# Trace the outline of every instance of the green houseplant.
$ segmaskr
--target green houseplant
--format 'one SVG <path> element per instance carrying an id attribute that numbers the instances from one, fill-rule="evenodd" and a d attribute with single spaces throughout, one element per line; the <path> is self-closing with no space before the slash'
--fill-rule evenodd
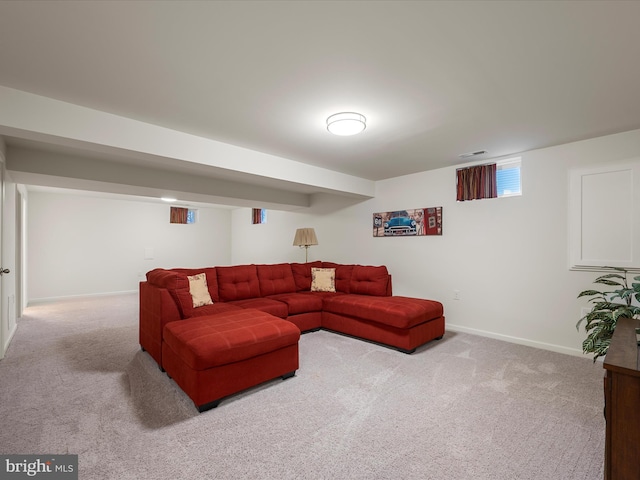
<path id="1" fill-rule="evenodd" d="M 590 297 L 589 302 L 593 304 L 591 311 L 581 318 L 575 326 L 579 330 L 583 321 L 587 336 L 582 345 L 584 353 L 594 353 L 594 361 L 599 357 L 606 355 L 618 318 L 624 317 L 633 318 L 640 318 L 640 307 L 636 305 L 640 302 L 640 276 L 635 276 L 630 286 L 628 280 L 629 270 L 615 267 L 605 267 L 616 272 L 598 276 L 594 281 L 595 284 L 616 287 L 608 291 L 586 290 L 581 292 L 578 297 Z"/>

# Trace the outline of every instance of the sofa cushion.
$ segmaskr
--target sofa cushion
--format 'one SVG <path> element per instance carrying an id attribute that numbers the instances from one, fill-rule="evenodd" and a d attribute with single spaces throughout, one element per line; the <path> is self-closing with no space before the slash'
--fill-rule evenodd
<path id="1" fill-rule="evenodd" d="M 190 276 L 198 274 L 204 272 L 206 276 L 207 287 L 211 298 L 214 303 L 219 301 L 218 290 L 218 285 L 216 271 L 216 267 L 207 267 L 205 268 L 200 268 L 196 269 L 188 268 L 177 268 L 169 270 L 170 271 Z"/>
<path id="2" fill-rule="evenodd" d="M 192 303 L 194 308 L 200 307 L 213 304 L 212 300 L 208 291 L 205 272 L 191 276 L 187 276 L 189 283 L 189 289 L 192 299 Z"/>
<path id="3" fill-rule="evenodd" d="M 209 294 L 213 302 L 219 302 L 217 277 L 215 268 L 211 268 L 191 269 L 178 268 L 169 270 L 160 268 L 154 269 L 147 273 L 147 281 L 151 284 L 161 288 L 165 288 L 171 294 L 179 309 L 182 318 L 189 318 L 194 314 L 193 300 L 190 292 L 188 276 L 201 273 L 205 273 Z"/>
<path id="4" fill-rule="evenodd" d="M 323 268 L 336 268 L 335 282 L 336 292 L 350 293 L 350 283 L 353 269 L 355 265 L 344 265 L 338 264 L 331 262 L 323 262 L 322 265 Z"/>
<path id="5" fill-rule="evenodd" d="M 193 311 L 193 300 L 189 291 L 189 280 L 185 274 L 170 270 L 166 270 L 163 268 L 156 268 L 147 273 L 147 282 L 161 288 L 166 288 L 173 298 L 180 311 L 181 318 L 189 318 Z"/>
<path id="6" fill-rule="evenodd" d="M 343 292 L 300 292 L 298 293 L 310 295 L 324 300 L 326 298 L 331 298 L 336 296 L 349 295 Z"/>
<path id="7" fill-rule="evenodd" d="M 292 263 L 291 267 L 295 282 L 298 291 L 310 291 L 311 287 L 312 280 L 311 273 L 311 268 L 318 268 L 322 267 L 322 261 L 315 261 L 308 263 Z"/>
<path id="8" fill-rule="evenodd" d="M 239 265 L 237 266 L 216 267 L 217 278 L 218 282 L 218 292 L 221 301 L 232 301 L 253 298 L 257 298 L 261 297 L 256 265 Z"/>
<path id="9" fill-rule="evenodd" d="M 270 296 L 269 298 L 286 304 L 288 308 L 288 314 L 293 315 L 312 312 L 317 312 L 322 310 L 323 303 L 322 296 L 306 292 L 299 292 L 295 293 L 287 293 Z"/>
<path id="10" fill-rule="evenodd" d="M 441 317 L 443 313 L 443 307 L 440 302 L 399 296 L 375 296 L 350 294 L 348 295 L 339 295 L 325 298 L 323 307 L 324 311 L 358 318 L 403 329 L 410 328 L 421 323 Z"/>
<path id="11" fill-rule="evenodd" d="M 353 269 L 350 284 L 350 293 L 365 295 L 379 296 L 383 296 L 387 295 L 387 288 L 389 279 L 389 275 L 386 266 L 368 266 L 356 265 Z"/>
<path id="12" fill-rule="evenodd" d="M 257 297 L 259 298 L 252 298 L 239 300 L 235 300 L 228 303 L 231 305 L 236 306 L 246 309 L 256 309 L 270 314 L 280 318 L 286 318 L 288 315 L 288 309 L 285 303 L 268 298 Z"/>
<path id="13" fill-rule="evenodd" d="M 213 367 L 240 361 L 274 351 L 297 343 L 300 337 L 300 330 L 292 323 L 255 310 L 248 309 L 211 316 L 199 317 L 182 321 L 171 322 L 164 326 L 163 337 L 168 346 L 193 370 L 203 370 Z"/>
<path id="14" fill-rule="evenodd" d="M 193 309 L 193 313 L 190 318 L 213 315 L 221 313 L 243 310 L 243 308 L 239 306 L 228 303 L 222 302 L 217 302 L 210 305 L 206 305 L 198 308 Z"/>
<path id="15" fill-rule="evenodd" d="M 281 264 L 263 265 L 257 265 L 257 273 L 259 281 L 260 291 L 262 296 L 266 296 L 284 293 L 291 293 L 296 291 L 296 285 L 290 263 L 282 263 Z"/>

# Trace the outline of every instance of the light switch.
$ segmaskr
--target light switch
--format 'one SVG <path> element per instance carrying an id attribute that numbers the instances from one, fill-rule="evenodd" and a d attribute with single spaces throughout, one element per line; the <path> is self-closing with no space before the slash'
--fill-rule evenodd
<path id="1" fill-rule="evenodd" d="M 144 250 L 144 259 L 146 260 L 150 260 L 154 259 L 154 248 L 152 247 L 145 247 Z"/>

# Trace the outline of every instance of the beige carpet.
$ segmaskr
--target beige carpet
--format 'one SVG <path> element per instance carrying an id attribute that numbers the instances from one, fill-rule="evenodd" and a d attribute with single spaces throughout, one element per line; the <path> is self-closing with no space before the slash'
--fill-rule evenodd
<path id="1" fill-rule="evenodd" d="M 222 402 L 218 408 L 199 415 L 191 402 L 137 345 L 137 295 L 125 295 L 36 306 L 27 309 L 5 359 L 0 362 L 0 452 L 27 454 L 78 453 L 80 479 L 464 479 L 599 480 L 603 478 L 604 434 L 602 364 L 583 359 L 460 333 L 447 333 L 442 341 L 431 343 L 411 355 L 327 332 L 303 334 L 300 344 L 300 369 L 294 379 L 274 381 Z"/>

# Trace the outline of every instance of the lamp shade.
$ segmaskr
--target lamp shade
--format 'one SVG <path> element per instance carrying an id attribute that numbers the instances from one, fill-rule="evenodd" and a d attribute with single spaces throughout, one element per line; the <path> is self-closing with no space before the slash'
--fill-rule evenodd
<path id="1" fill-rule="evenodd" d="M 313 228 L 300 228 L 296 230 L 296 231 L 293 243 L 294 246 L 303 246 L 307 247 L 311 245 L 318 245 L 318 241 L 315 232 Z"/>

